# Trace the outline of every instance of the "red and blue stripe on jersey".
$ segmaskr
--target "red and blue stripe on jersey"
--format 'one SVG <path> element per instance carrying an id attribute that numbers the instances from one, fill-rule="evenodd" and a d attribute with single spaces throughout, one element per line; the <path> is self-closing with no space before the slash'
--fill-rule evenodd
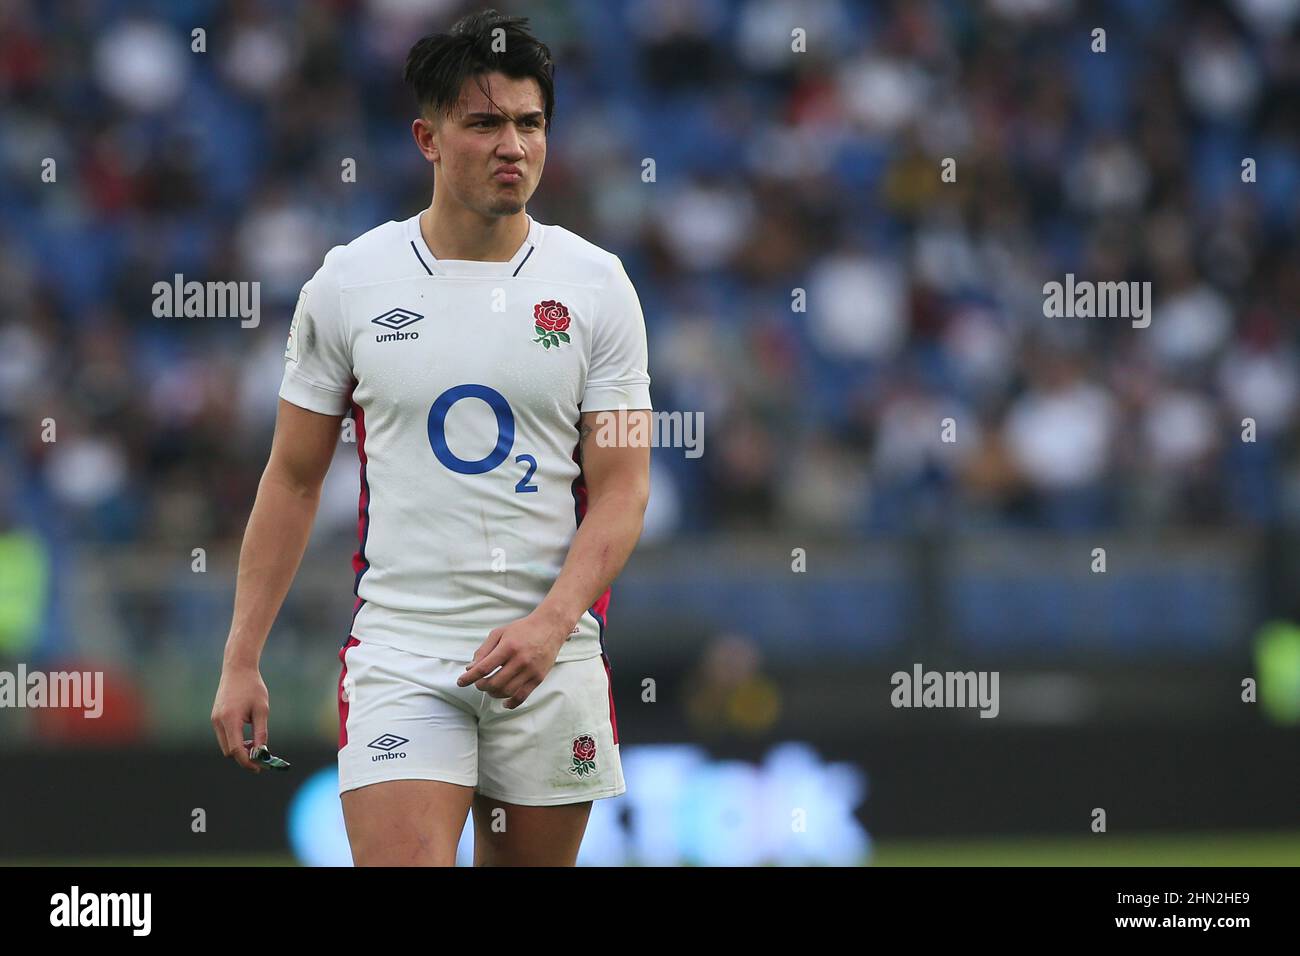
<path id="1" fill-rule="evenodd" d="M 611 594 L 611 590 L 608 586 L 589 609 L 599 626 L 599 640 L 602 661 L 606 670 L 609 696 L 609 713 L 614 745 L 619 743 L 612 685 L 612 669 L 604 644 L 604 633 Z M 579 475 L 572 481 L 571 490 L 574 498 L 575 514 L 575 528 L 580 525 L 587 512 L 588 494 L 584 475 L 580 470 Z M 582 466 L 579 453 L 580 445 L 574 445 L 573 460 Z"/>

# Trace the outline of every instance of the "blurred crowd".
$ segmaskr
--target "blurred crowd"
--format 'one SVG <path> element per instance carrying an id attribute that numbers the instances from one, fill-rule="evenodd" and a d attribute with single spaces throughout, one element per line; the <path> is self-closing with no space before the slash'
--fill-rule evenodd
<path id="1" fill-rule="evenodd" d="M 542 184 L 528 211 L 620 254 L 642 298 L 656 408 L 704 414 L 704 456 L 656 450 L 647 540 L 731 529 L 798 527 L 857 534 L 1018 526 L 1060 529 L 1300 524 L 1300 0 L 861 2 L 846 0 L 657 0 L 500 3 L 497 8 L 526 15 L 557 57 L 557 105 Z M 0 510 L 63 541 L 233 543 L 241 535 L 270 443 L 287 325 L 298 291 L 331 246 L 428 204 L 432 176 L 409 137 L 414 105 L 399 76 L 411 42 L 478 6 L 447 0 L 331 0 L 293 3 L 0 1 Z M 152 286 L 180 272 L 187 279 L 260 281 L 262 320 L 154 318 Z M 1154 302 L 1149 328 L 1114 318 L 1045 318 L 1043 283 L 1079 279 L 1150 281 Z M 319 518 L 329 529 L 356 529 L 356 446 L 341 443 Z"/>

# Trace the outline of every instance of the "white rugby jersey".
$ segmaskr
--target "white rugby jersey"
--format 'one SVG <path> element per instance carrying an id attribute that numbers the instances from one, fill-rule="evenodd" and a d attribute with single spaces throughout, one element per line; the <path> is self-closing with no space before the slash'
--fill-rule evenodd
<path id="1" fill-rule="evenodd" d="M 533 612 L 556 580 L 586 505 L 586 489 L 577 456 L 579 412 L 651 408 L 644 320 L 636 293 L 618 257 L 557 226 L 529 220 L 528 238 L 509 262 L 437 260 L 422 239 L 418 214 L 403 222 L 390 221 L 329 252 L 299 297 L 289 334 L 280 397 L 308 410 L 337 416 L 353 409 L 360 466 L 359 546 L 353 560 L 356 599 L 351 636 L 423 655 L 468 662 L 490 631 Z M 602 654 L 608 589 L 581 618 L 556 660 L 576 660 Z"/>

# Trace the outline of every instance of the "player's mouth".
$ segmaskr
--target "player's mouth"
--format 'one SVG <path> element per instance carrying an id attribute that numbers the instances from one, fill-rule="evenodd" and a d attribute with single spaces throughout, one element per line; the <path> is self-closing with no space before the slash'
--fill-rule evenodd
<path id="1" fill-rule="evenodd" d="M 498 168 L 494 174 L 493 178 L 502 183 L 516 183 L 522 181 L 523 177 L 523 173 L 518 167 L 511 165 L 507 165 Z"/>

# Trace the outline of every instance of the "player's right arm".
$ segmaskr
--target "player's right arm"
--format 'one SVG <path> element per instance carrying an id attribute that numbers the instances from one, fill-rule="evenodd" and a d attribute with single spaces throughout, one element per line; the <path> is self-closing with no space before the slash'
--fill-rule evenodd
<path id="1" fill-rule="evenodd" d="M 270 697 L 259 673 L 260 657 L 272 625 L 301 562 L 318 507 L 321 487 L 338 442 L 341 419 L 347 410 L 353 385 L 351 357 L 341 307 L 341 294 L 335 271 L 344 247 L 335 247 L 302 291 L 291 322 L 272 447 L 241 545 L 233 618 L 225 649 L 221 679 L 211 718 L 222 752 L 250 770 L 262 769 L 249 759 L 243 725 L 253 725 L 251 745 L 266 744 Z"/>
<path id="2" fill-rule="evenodd" d="M 323 414 L 301 408 L 280 398 L 271 454 L 262 476 L 240 550 L 233 618 L 225 649 L 222 671 L 211 719 L 222 752 L 256 773 L 263 769 L 248 758 L 244 725 L 253 725 L 252 746 L 265 744 L 268 732 L 269 694 L 259 672 L 260 657 L 272 625 L 301 562 L 319 504 L 321 487 L 337 445 L 342 415 Z"/>

